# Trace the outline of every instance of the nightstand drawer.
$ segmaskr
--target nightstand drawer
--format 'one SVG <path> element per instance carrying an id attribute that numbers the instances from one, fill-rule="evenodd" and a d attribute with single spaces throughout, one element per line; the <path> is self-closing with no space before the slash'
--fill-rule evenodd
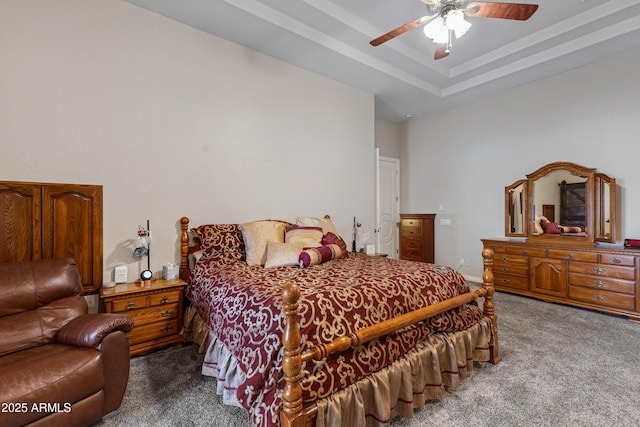
<path id="1" fill-rule="evenodd" d="M 151 307 L 137 310 L 126 313 L 134 319 L 134 325 L 138 326 L 159 321 L 170 320 L 176 318 L 178 310 L 177 304 L 170 304 L 164 307 Z"/>
<path id="2" fill-rule="evenodd" d="M 421 241 L 419 238 L 409 237 L 408 238 L 404 238 L 402 242 L 402 246 L 403 250 L 414 249 L 421 249 L 422 246 Z"/>
<path id="3" fill-rule="evenodd" d="M 174 291 L 155 294 L 150 295 L 149 300 L 150 298 L 150 306 L 154 306 L 178 302 L 180 298 L 181 291 L 177 290 L 179 291 Z"/>
<path id="4" fill-rule="evenodd" d="M 129 346 L 157 339 L 163 337 L 167 337 L 178 334 L 178 321 L 177 320 L 163 322 L 159 322 L 138 327 L 134 327 L 127 335 L 129 342 Z"/>
<path id="5" fill-rule="evenodd" d="M 126 298 L 113 300 L 113 312 L 119 312 L 128 311 L 136 309 L 143 308 L 147 307 L 148 300 L 146 296 L 133 296 L 133 295 Z"/>

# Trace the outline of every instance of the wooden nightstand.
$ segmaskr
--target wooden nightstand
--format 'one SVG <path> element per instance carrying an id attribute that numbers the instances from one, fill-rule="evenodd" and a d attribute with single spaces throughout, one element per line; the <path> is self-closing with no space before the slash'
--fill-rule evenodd
<path id="1" fill-rule="evenodd" d="M 145 283 L 137 282 L 118 284 L 111 288 L 101 288 L 100 296 L 103 300 L 106 313 L 122 313 L 130 315 L 134 321 L 134 327 L 128 334 L 131 355 L 142 354 L 169 345 L 183 345 L 182 331 L 183 315 L 183 299 L 184 289 L 187 283 L 181 279 L 172 279 L 170 280 L 154 280 Z"/>

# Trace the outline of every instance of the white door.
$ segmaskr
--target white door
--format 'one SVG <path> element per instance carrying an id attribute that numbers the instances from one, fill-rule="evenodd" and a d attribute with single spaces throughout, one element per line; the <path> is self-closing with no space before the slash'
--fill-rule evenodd
<path id="1" fill-rule="evenodd" d="M 376 176 L 376 244 L 377 252 L 381 253 L 385 253 L 391 258 L 398 258 L 398 235 L 399 209 L 400 202 L 399 199 L 399 159 L 380 156 L 376 148 L 377 171 Z"/>

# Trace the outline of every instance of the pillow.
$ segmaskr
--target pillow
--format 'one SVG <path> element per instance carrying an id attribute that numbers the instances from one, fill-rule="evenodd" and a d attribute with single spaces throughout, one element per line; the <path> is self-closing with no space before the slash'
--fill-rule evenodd
<path id="1" fill-rule="evenodd" d="M 331 260 L 341 258 L 342 256 L 342 251 L 338 245 L 332 245 L 334 244 L 306 249 L 299 254 L 299 263 L 300 267 L 307 267 L 324 263 Z"/>
<path id="2" fill-rule="evenodd" d="M 306 217 L 296 217 L 296 224 L 299 226 L 315 226 L 323 228 L 323 234 L 330 232 L 338 236 L 340 236 L 332 220 L 328 216 L 324 218 Z"/>
<path id="3" fill-rule="evenodd" d="M 544 231 L 545 234 L 560 234 L 561 232 L 560 228 L 557 223 L 541 220 L 540 222 L 541 226 Z"/>
<path id="4" fill-rule="evenodd" d="M 240 260 L 244 259 L 245 251 L 245 247 L 240 229 L 238 224 L 210 224 L 206 225 L 202 225 L 196 228 L 191 229 L 199 239 L 201 248 L 205 256 L 213 255 L 217 254 Z"/>
<path id="5" fill-rule="evenodd" d="M 285 243 L 303 243 L 305 247 L 316 247 L 322 245 L 321 241 L 323 237 L 323 230 L 321 227 L 309 226 L 292 226 L 290 227 L 286 227 L 285 232 Z"/>
<path id="6" fill-rule="evenodd" d="M 302 243 L 298 242 L 294 243 L 281 243 L 271 241 L 267 243 L 266 259 L 264 267 L 266 268 L 270 268 L 282 266 L 296 266 L 299 262 L 299 256 L 304 247 Z"/>
<path id="7" fill-rule="evenodd" d="M 347 248 L 346 244 L 342 238 L 331 232 L 326 233 L 321 240 L 322 245 L 330 245 L 334 244 L 339 246 L 342 252 L 342 258 L 347 257 Z"/>
<path id="8" fill-rule="evenodd" d="M 267 220 L 262 220 L 239 225 L 243 237 L 246 250 L 246 261 L 248 265 L 264 265 L 266 261 L 266 257 L 267 243 L 271 241 L 275 242 L 284 243 L 284 233 L 287 223 L 279 221 Z"/>
<path id="9" fill-rule="evenodd" d="M 585 231 L 583 227 L 577 226 L 563 226 L 561 225 L 559 226 L 561 233 L 582 233 Z"/>

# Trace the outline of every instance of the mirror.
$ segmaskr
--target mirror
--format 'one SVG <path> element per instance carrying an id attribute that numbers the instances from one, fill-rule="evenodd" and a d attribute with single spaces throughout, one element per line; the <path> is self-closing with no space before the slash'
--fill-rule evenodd
<path id="1" fill-rule="evenodd" d="M 509 186 L 505 187 L 505 235 L 513 237 L 527 237 L 527 232 L 526 225 L 528 224 L 527 215 L 528 207 L 526 202 L 527 190 L 527 180 L 520 180 Z"/>
<path id="2" fill-rule="evenodd" d="M 615 214 L 616 187 L 615 180 L 593 169 L 567 162 L 556 162 L 544 166 L 527 176 L 527 180 L 520 180 L 505 188 L 505 236 L 523 237 L 551 244 L 555 242 L 563 244 L 569 243 L 579 245 L 595 245 L 595 242 L 615 242 L 617 218 Z"/>

